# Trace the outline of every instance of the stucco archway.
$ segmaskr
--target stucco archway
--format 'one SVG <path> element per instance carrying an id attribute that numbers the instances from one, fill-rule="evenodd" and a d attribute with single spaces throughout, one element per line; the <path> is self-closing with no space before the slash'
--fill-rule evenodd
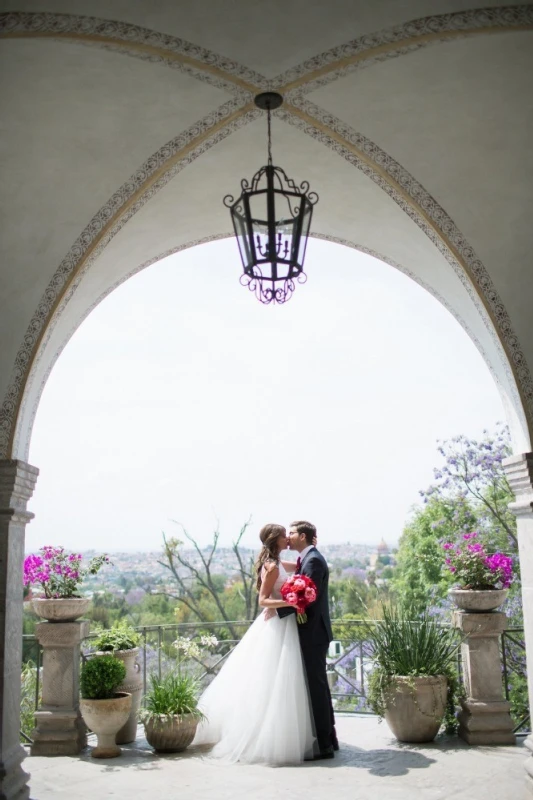
<path id="1" fill-rule="evenodd" d="M 46 0 L 21 0 L 0 17 L 5 102 L 10 111 L 5 134 L 5 179 L 0 194 L 5 225 L 2 277 L 5 288 L 0 327 L 0 455 L 7 470 L 2 508 L 19 510 L 6 521 L 6 540 L 16 537 L 10 564 L 21 559 L 20 537 L 34 473 L 20 481 L 11 458 L 25 461 L 38 397 L 58 353 L 89 309 L 130 274 L 165 253 L 228 234 L 228 222 L 221 198 L 264 161 L 264 125 L 252 103 L 255 92 L 270 88 L 284 93 L 285 103 L 274 119 L 274 159 L 321 194 L 313 229 L 322 238 L 349 243 L 404 270 L 441 300 L 463 324 L 485 358 L 504 398 L 517 452 L 530 451 L 533 426 L 533 332 L 531 327 L 530 230 L 533 160 L 528 136 L 533 124 L 529 77 L 533 58 L 533 4 L 515 6 L 488 2 L 488 8 L 471 10 L 466 2 L 410 0 L 400 6 L 390 0 L 371 5 L 332 0 L 327 5 L 290 2 L 271 7 L 267 20 L 259 4 L 238 0 L 228 12 L 214 0 L 184 0 L 178 12 L 170 0 L 154 5 L 58 0 L 51 14 Z M 16 647 L 4 673 L 4 689 L 17 678 Z M 3 586 L 3 604 L 13 590 Z"/>

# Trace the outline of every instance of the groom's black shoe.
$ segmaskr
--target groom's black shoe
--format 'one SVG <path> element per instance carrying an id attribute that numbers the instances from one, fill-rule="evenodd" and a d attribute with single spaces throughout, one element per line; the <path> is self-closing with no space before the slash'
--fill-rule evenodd
<path id="1" fill-rule="evenodd" d="M 322 750 L 318 753 L 312 757 L 306 758 L 303 760 L 308 761 L 330 759 L 334 758 L 334 750 L 333 745 Z"/>

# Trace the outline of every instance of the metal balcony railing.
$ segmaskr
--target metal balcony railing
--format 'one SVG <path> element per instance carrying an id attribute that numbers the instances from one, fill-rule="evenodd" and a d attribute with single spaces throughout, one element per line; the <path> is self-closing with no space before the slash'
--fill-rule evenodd
<path id="1" fill-rule="evenodd" d="M 195 641 L 202 635 L 214 635 L 218 641 L 217 648 L 190 662 L 190 668 L 200 675 L 201 684 L 205 687 L 219 671 L 253 621 L 207 622 L 141 626 L 136 628 L 141 637 L 139 660 L 142 668 L 144 689 L 145 693 L 149 674 L 154 672 L 160 677 L 175 666 L 177 655 L 173 642 L 179 637 L 188 637 Z M 372 639 L 369 633 L 371 623 L 365 620 L 332 620 L 333 632 L 340 637 L 332 642 L 327 659 L 329 684 L 335 709 L 347 713 L 373 714 L 368 702 L 368 680 L 373 668 Z M 520 628 L 511 628 L 501 634 L 500 641 L 503 686 L 505 696 L 511 703 L 511 714 L 515 723 L 514 732 L 520 735 L 529 733 L 530 719 L 528 699 L 524 631 Z M 31 719 L 39 703 L 42 674 L 42 651 L 34 635 L 24 635 L 23 640 L 23 688 L 21 708 L 21 739 L 30 743 Z M 98 634 L 94 633 L 84 640 L 82 659 L 88 658 L 95 649 L 90 644 Z M 457 664 L 459 680 L 463 680 L 459 650 Z"/>

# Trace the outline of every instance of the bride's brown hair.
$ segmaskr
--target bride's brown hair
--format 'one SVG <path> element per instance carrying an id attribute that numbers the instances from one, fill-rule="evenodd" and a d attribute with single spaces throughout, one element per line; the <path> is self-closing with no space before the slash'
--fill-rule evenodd
<path id="1" fill-rule="evenodd" d="M 262 583 L 261 573 L 264 565 L 267 561 L 271 560 L 279 565 L 279 551 L 277 543 L 279 536 L 286 533 L 286 528 L 280 524 L 268 523 L 260 531 L 259 536 L 263 546 L 256 561 L 255 566 L 257 577 L 257 584 L 256 582 L 257 591 L 259 591 Z"/>

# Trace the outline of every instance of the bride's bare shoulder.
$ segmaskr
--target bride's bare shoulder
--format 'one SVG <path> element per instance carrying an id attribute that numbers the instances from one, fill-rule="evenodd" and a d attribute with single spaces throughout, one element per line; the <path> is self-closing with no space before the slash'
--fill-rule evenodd
<path id="1" fill-rule="evenodd" d="M 263 567 L 266 573 L 272 573 L 273 571 L 278 569 L 278 564 L 273 560 L 268 559 L 270 560 L 265 561 Z"/>

